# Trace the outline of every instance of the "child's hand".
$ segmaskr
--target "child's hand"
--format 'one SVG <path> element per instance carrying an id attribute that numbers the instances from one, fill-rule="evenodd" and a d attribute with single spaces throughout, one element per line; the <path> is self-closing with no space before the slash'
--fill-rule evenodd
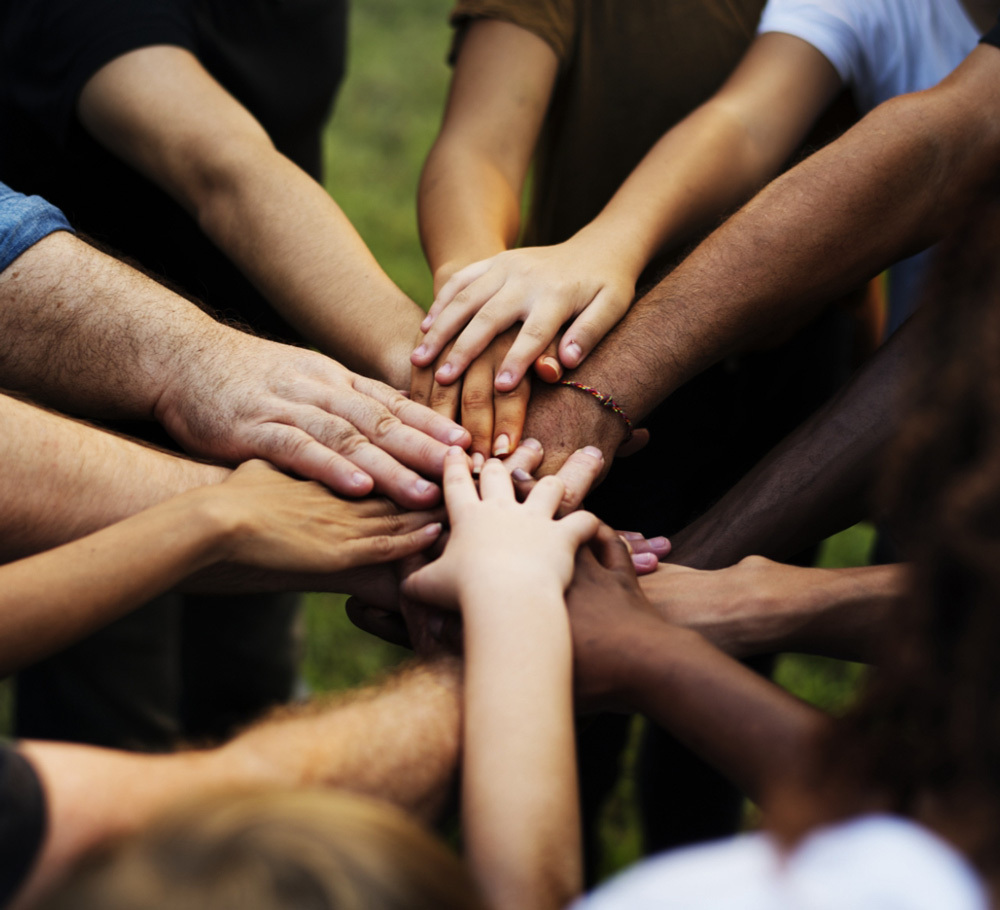
<path id="1" fill-rule="evenodd" d="M 454 336 L 459 336 L 444 362 L 436 369 L 436 380 L 443 385 L 455 381 L 491 340 L 520 321 L 524 325 L 499 369 L 494 386 L 502 392 L 515 388 L 535 360 L 544 379 L 559 379 L 561 367 L 575 369 L 627 311 L 635 292 L 635 278 L 624 275 L 606 249 L 575 238 L 559 245 L 507 251 L 468 266 L 455 273 L 441 289 L 420 328 L 427 334 L 411 356 L 413 365 L 429 366 Z M 566 323 L 576 316 L 558 344 L 558 360 L 546 353 Z"/>
<path id="2" fill-rule="evenodd" d="M 599 521 L 590 513 L 578 511 L 558 520 L 553 519 L 566 491 L 563 482 L 555 476 L 543 478 L 534 487 L 523 504 L 517 502 L 510 477 L 500 460 L 488 459 L 480 476 L 480 488 L 477 493 L 464 451 L 453 447 L 446 456 L 444 479 L 445 496 L 452 532 L 441 558 L 414 573 L 403 583 L 402 593 L 418 601 L 443 606 L 473 609 L 482 601 L 481 595 L 517 597 L 550 592 L 560 597 L 572 578 L 574 556 L 578 547 L 595 533 Z"/>

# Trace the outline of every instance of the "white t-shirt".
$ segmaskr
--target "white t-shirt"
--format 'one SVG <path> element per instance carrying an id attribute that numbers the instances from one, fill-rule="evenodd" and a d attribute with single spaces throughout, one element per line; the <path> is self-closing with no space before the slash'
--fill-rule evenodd
<path id="1" fill-rule="evenodd" d="M 778 32 L 793 35 L 811 44 L 831 62 L 863 113 L 896 96 L 930 88 L 950 74 L 975 47 L 980 36 L 959 0 L 769 0 L 762 14 L 757 33 Z M 894 266 L 890 280 L 890 331 L 895 330 L 913 310 L 918 300 L 929 256 L 921 254 Z"/>
<path id="2" fill-rule="evenodd" d="M 896 816 L 870 815 L 816 831 L 789 854 L 783 853 L 768 834 L 745 835 L 712 844 L 675 851 L 642 863 L 580 900 L 573 910 L 805 910 L 989 910 L 989 898 L 977 874 L 958 852 L 921 826 Z"/>

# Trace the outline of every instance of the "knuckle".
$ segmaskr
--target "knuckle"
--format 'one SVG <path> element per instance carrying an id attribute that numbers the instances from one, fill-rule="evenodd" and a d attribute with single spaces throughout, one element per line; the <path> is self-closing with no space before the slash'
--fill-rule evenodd
<path id="1" fill-rule="evenodd" d="M 397 541 L 393 537 L 386 535 L 378 535 L 370 538 L 370 544 L 372 552 L 379 557 L 390 557 L 395 553 L 397 546 Z"/>
<path id="2" fill-rule="evenodd" d="M 370 433 L 371 438 L 382 440 L 386 438 L 400 426 L 400 419 L 391 412 L 387 410 L 376 417 Z"/>
<path id="3" fill-rule="evenodd" d="M 481 409 L 491 405 L 493 400 L 494 394 L 492 389 L 485 389 L 477 386 L 471 388 L 467 387 L 463 389 L 462 396 L 462 403 L 463 409 Z"/>

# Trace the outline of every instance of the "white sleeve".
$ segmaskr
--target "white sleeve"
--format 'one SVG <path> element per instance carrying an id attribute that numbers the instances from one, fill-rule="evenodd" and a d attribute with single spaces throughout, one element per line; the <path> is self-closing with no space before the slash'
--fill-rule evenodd
<path id="1" fill-rule="evenodd" d="M 857 84 L 863 69 L 863 25 L 857 20 L 857 5 L 836 0 L 769 0 L 762 14 L 757 34 L 777 32 L 788 34 L 806 41 L 822 53 L 834 67 L 845 85 Z"/>

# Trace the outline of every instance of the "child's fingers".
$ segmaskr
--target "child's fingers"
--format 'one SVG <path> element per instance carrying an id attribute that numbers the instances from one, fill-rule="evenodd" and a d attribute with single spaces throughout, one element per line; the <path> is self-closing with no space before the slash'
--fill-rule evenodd
<path id="1" fill-rule="evenodd" d="M 563 500 L 565 493 L 565 484 L 560 478 L 554 475 L 550 475 L 540 479 L 533 487 L 525 500 L 524 507 L 533 513 L 553 517 Z"/>
<path id="2" fill-rule="evenodd" d="M 540 357 L 558 335 L 566 318 L 573 313 L 555 302 L 548 305 L 536 306 L 527 317 L 499 370 L 495 384 L 499 391 L 509 391 L 520 381 L 536 359 Z"/>
<path id="3" fill-rule="evenodd" d="M 427 331 L 440 313 L 462 290 L 488 272 L 494 261 L 492 257 L 471 264 L 455 272 L 451 277 L 442 287 L 428 311 L 427 315 L 421 325 L 422 330 Z"/>
<path id="4" fill-rule="evenodd" d="M 564 495 L 558 514 L 566 514 L 578 508 L 595 482 L 597 481 L 604 469 L 604 454 L 594 446 L 588 446 L 573 452 L 555 475 L 564 483 Z"/>
<path id="5" fill-rule="evenodd" d="M 529 379 L 523 379 L 515 388 L 507 392 L 500 392 L 493 389 L 493 437 L 492 454 L 499 457 L 506 456 L 513 452 L 519 445 L 530 398 L 531 383 Z"/>
<path id="6" fill-rule="evenodd" d="M 564 334 L 559 349 L 559 358 L 564 366 L 570 369 L 578 367 L 594 348 L 620 320 L 628 310 L 631 298 L 604 287 L 574 321 Z"/>
<path id="7" fill-rule="evenodd" d="M 428 366 L 463 329 L 486 303 L 502 288 L 502 283 L 490 282 L 488 277 L 472 285 L 439 314 L 411 355 L 411 363 L 420 366 Z M 460 369 L 452 378 L 460 374 Z"/>
<path id="8" fill-rule="evenodd" d="M 515 498 L 512 481 L 506 469 L 498 459 L 490 458 L 486 462 L 480 475 L 480 494 L 483 501 L 495 500 L 515 502 Z"/>
<path id="9" fill-rule="evenodd" d="M 449 381 L 460 373 L 489 346 L 492 341 L 516 323 L 522 316 L 522 304 L 511 294 L 500 290 L 479 308 L 461 331 L 444 363 L 436 372 L 439 381 Z M 446 311 L 429 334 L 435 332 L 448 316 Z"/>
<path id="10" fill-rule="evenodd" d="M 443 484 L 446 505 L 450 516 L 454 517 L 455 510 L 479 501 L 479 496 L 473 481 L 466 453 L 460 447 L 454 446 L 449 448 L 445 456 Z"/>
<path id="11" fill-rule="evenodd" d="M 576 549 L 584 543 L 592 539 L 597 532 L 601 524 L 600 520 L 592 513 L 582 510 L 578 510 L 559 520 L 559 528 L 568 534 Z"/>

